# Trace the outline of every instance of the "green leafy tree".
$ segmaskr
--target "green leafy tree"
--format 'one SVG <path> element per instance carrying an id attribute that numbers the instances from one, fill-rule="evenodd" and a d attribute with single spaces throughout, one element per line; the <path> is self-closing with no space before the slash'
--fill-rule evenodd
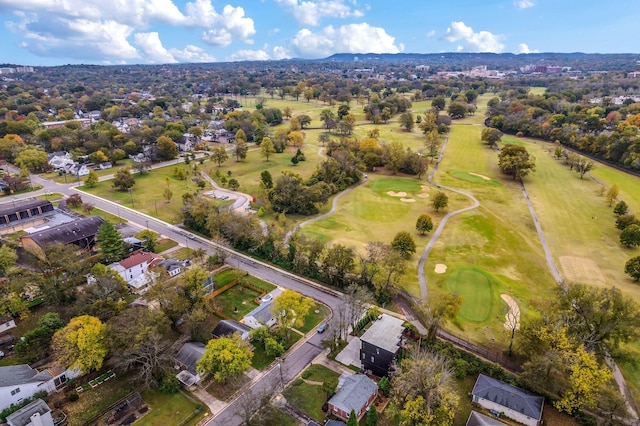
<path id="1" fill-rule="evenodd" d="M 359 426 L 359 423 L 356 415 L 355 410 L 352 409 L 347 420 L 347 426 Z"/>
<path id="2" fill-rule="evenodd" d="M 163 160 L 170 160 L 176 158 L 178 154 L 178 148 L 176 144 L 170 137 L 164 136 L 160 136 L 157 140 L 158 156 Z"/>
<path id="3" fill-rule="evenodd" d="M 52 347 L 56 357 L 61 364 L 68 367 L 77 367 L 84 373 L 100 369 L 108 352 L 106 341 L 106 327 L 98 318 L 87 315 L 83 315 L 74 318 L 63 328 L 57 331 L 53 336 L 52 343 Z"/>
<path id="4" fill-rule="evenodd" d="M 265 170 L 261 172 L 261 181 L 263 185 L 266 189 L 269 189 L 273 188 L 273 181 L 271 173 L 267 170 Z"/>
<path id="5" fill-rule="evenodd" d="M 221 383 L 226 382 L 228 378 L 236 377 L 248 370 L 251 366 L 251 361 L 253 353 L 248 344 L 241 339 L 236 333 L 231 338 L 225 337 L 210 340 L 207 344 L 202 358 L 197 363 L 198 371 L 212 374 L 215 380 Z"/>
<path id="6" fill-rule="evenodd" d="M 135 178 L 132 176 L 129 168 L 120 168 L 116 173 L 113 180 L 112 184 L 114 188 L 119 189 L 117 190 L 125 191 L 131 188 L 135 185 Z"/>
<path id="7" fill-rule="evenodd" d="M 211 160 L 217 163 L 218 167 L 220 167 L 222 163 L 223 163 L 228 160 L 228 155 L 226 149 L 222 146 L 218 146 L 212 149 Z"/>
<path id="8" fill-rule="evenodd" d="M 615 206 L 613 210 L 614 214 L 617 216 L 622 216 L 628 213 L 628 206 L 625 201 L 621 200 Z"/>
<path id="9" fill-rule="evenodd" d="M 97 240 L 104 258 L 104 262 L 109 263 L 115 262 L 121 260 L 124 256 L 125 252 L 123 239 L 113 225 L 106 220 L 100 227 L 98 231 Z"/>
<path id="10" fill-rule="evenodd" d="M 450 103 L 447 109 L 448 115 L 453 119 L 459 119 L 464 118 L 467 114 L 468 110 L 466 105 L 464 103 L 458 102 L 454 102 Z"/>
<path id="11" fill-rule="evenodd" d="M 378 384 L 380 390 L 384 396 L 389 397 L 391 393 L 391 383 L 387 377 L 383 376 L 380 380 Z"/>
<path id="12" fill-rule="evenodd" d="M 431 217 L 427 214 L 421 214 L 418 218 L 416 224 L 416 230 L 422 235 L 429 232 L 433 229 L 433 222 Z"/>
<path id="13" fill-rule="evenodd" d="M 276 152 L 274 145 L 271 139 L 267 137 L 264 137 L 260 145 L 260 155 L 266 159 L 266 161 L 269 161 L 269 157 Z"/>
<path id="14" fill-rule="evenodd" d="M 501 150 L 498 156 L 500 169 L 505 174 L 513 176 L 514 180 L 522 178 L 531 172 L 535 172 L 535 157 L 529 154 L 525 147 L 512 144 L 506 144 Z"/>
<path id="15" fill-rule="evenodd" d="M 405 113 L 401 114 L 399 119 L 400 125 L 400 127 L 404 129 L 409 132 L 413 130 L 415 123 L 413 116 L 410 111 Z"/>
<path id="16" fill-rule="evenodd" d="M 378 422 L 378 414 L 376 409 L 375 406 L 371 406 L 367 412 L 366 421 L 366 426 L 376 426 Z"/>
<path id="17" fill-rule="evenodd" d="M 143 246 L 146 250 L 150 252 L 154 252 L 159 238 L 159 234 L 150 230 L 146 229 L 139 232 L 134 236 L 143 242 Z"/>
<path id="18" fill-rule="evenodd" d="M 622 232 L 620 236 L 620 242 L 624 245 L 629 248 L 640 246 L 640 225 L 633 224 L 626 227 Z"/>
<path id="19" fill-rule="evenodd" d="M 617 229 L 622 230 L 633 224 L 640 225 L 640 221 L 632 214 L 625 214 L 621 216 L 620 216 L 616 219 L 616 223 L 615 225 Z"/>
<path id="20" fill-rule="evenodd" d="M 490 147 L 494 147 L 501 139 L 503 135 L 498 129 L 492 128 L 484 128 L 481 135 L 481 140 L 487 143 Z"/>
<path id="21" fill-rule="evenodd" d="M 240 185 L 237 179 L 233 178 L 230 178 L 228 182 L 228 186 L 231 190 L 236 191 L 237 191 Z"/>
<path id="22" fill-rule="evenodd" d="M 439 111 L 443 111 L 446 105 L 446 101 L 444 97 L 440 96 L 437 96 L 432 100 L 431 107 Z"/>
<path id="23" fill-rule="evenodd" d="M 236 161 L 240 161 L 246 159 L 248 150 L 247 142 L 241 139 L 236 139 L 235 147 L 234 149 L 234 153 L 236 157 Z M 241 130 L 237 131 L 240 132 Z"/>
<path id="24" fill-rule="evenodd" d="M 21 167 L 23 166 L 27 167 L 30 171 L 41 171 L 45 169 L 47 165 L 48 159 L 48 155 L 44 150 L 37 148 L 26 148 L 17 155 L 15 159 L 15 163 Z"/>
<path id="25" fill-rule="evenodd" d="M 7 245 L 3 245 L 0 249 L 0 276 L 6 276 L 7 272 L 15 265 L 18 258 L 15 250 Z"/>
<path id="26" fill-rule="evenodd" d="M 416 252 L 416 245 L 410 233 L 405 231 L 399 231 L 395 236 L 391 243 L 391 247 L 395 250 L 402 254 L 403 257 L 408 259 L 412 254 Z"/>
<path id="27" fill-rule="evenodd" d="M 441 209 L 445 209 L 448 205 L 448 201 L 449 201 L 447 194 L 443 192 L 439 191 L 433 196 L 431 204 L 432 208 L 437 212 Z"/>
<path id="28" fill-rule="evenodd" d="M 173 191 L 168 187 L 163 190 L 163 197 L 167 203 L 170 203 L 173 196 Z"/>
<path id="29" fill-rule="evenodd" d="M 640 256 L 637 256 L 630 259 L 626 262 L 624 272 L 627 274 L 637 282 L 640 281 Z"/>
<path id="30" fill-rule="evenodd" d="M 50 344 L 54 333 L 65 325 L 58 313 L 52 312 L 46 312 L 38 321 L 37 327 L 25 333 L 23 337 L 16 343 L 15 348 L 16 355 L 19 361 L 23 363 L 31 364 L 46 357 L 49 353 Z"/>
<path id="31" fill-rule="evenodd" d="M 98 174 L 94 171 L 96 170 L 91 169 L 89 173 L 89 174 L 85 180 L 85 185 L 89 188 L 93 188 L 98 184 L 99 180 Z"/>

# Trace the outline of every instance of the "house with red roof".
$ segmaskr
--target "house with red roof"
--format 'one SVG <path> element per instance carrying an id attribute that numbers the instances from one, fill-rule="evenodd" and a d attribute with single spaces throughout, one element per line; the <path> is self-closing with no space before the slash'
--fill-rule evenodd
<path id="1" fill-rule="evenodd" d="M 150 269 L 157 265 L 163 258 L 152 253 L 142 251 L 138 251 L 127 258 L 109 265 L 109 267 L 118 273 L 126 282 L 133 293 L 140 294 L 146 293 L 153 281 L 153 277 Z"/>

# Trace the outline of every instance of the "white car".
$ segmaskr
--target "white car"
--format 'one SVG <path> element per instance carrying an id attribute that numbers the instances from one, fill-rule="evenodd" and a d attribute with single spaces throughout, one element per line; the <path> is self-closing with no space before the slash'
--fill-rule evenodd
<path id="1" fill-rule="evenodd" d="M 0 351 L 0 358 L 3 358 L 5 355 L 6 354 L 2 351 Z"/>
<path id="2" fill-rule="evenodd" d="M 272 299 L 273 301 L 273 295 L 271 294 L 267 294 L 260 299 L 261 303 L 266 303 L 271 301 Z"/>

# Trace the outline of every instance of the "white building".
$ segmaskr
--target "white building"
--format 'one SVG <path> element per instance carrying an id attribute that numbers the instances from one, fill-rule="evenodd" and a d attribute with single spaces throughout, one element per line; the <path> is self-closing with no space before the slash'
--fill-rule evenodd
<path id="1" fill-rule="evenodd" d="M 36 400 L 28 404 L 5 418 L 9 426 L 54 426 L 54 422 L 51 414 L 51 410 L 47 404 L 41 399 L 36 399 Z"/>
<path id="2" fill-rule="evenodd" d="M 109 267 L 117 272 L 125 281 L 134 293 L 139 294 L 146 292 L 153 281 L 153 278 L 150 269 L 158 263 L 163 258 L 148 252 L 139 251 L 131 256 L 118 262 L 110 264 Z"/>
<path id="3" fill-rule="evenodd" d="M 0 410 L 7 408 L 13 404 L 18 404 L 25 398 L 31 397 L 36 393 L 40 391 L 45 391 L 49 393 L 56 391 L 64 387 L 69 379 L 77 377 L 81 374 L 79 370 L 68 370 L 48 369 L 40 372 L 28 365 L 24 365 L 4 366 L 0 367 Z"/>

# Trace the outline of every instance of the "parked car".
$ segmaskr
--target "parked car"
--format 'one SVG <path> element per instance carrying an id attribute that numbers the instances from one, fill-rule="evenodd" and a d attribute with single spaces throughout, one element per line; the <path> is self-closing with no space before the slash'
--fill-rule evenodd
<path id="1" fill-rule="evenodd" d="M 5 355 L 6 354 L 2 351 L 0 351 L 0 358 L 3 358 Z"/>
<path id="2" fill-rule="evenodd" d="M 261 303 L 266 303 L 271 301 L 272 299 L 273 301 L 273 295 L 271 294 L 267 294 L 260 299 Z"/>
<path id="3" fill-rule="evenodd" d="M 318 333 L 321 334 L 325 332 L 328 327 L 328 324 L 324 322 L 322 323 L 321 323 L 317 330 Z"/>
<path id="4" fill-rule="evenodd" d="M 186 236 L 188 238 L 193 240 L 194 238 L 195 240 L 195 235 L 191 233 L 187 233 Z"/>

